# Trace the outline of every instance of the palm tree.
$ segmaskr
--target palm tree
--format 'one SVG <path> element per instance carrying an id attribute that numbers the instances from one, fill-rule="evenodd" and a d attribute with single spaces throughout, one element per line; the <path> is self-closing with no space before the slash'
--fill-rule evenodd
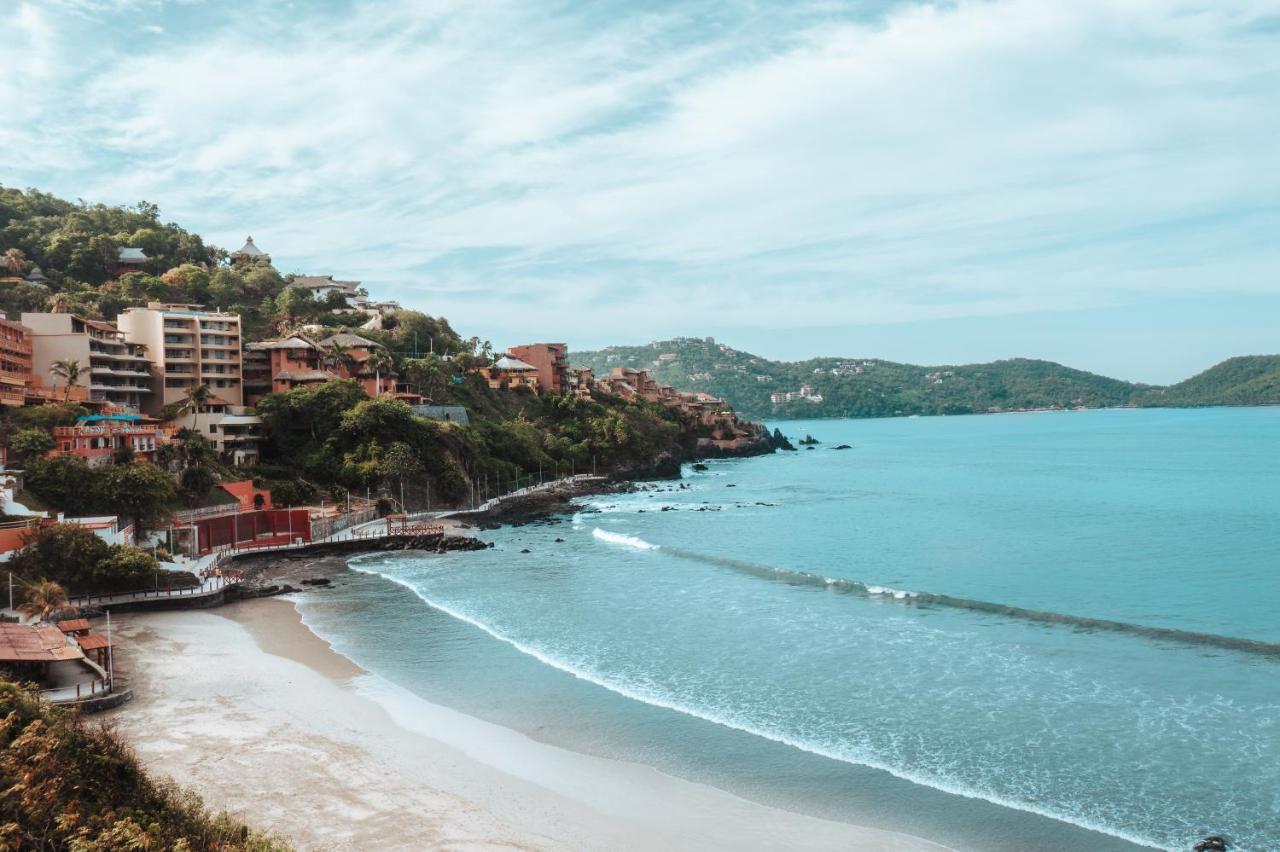
<path id="1" fill-rule="evenodd" d="M 347 348 L 337 341 L 333 341 L 329 346 L 326 355 L 326 360 L 334 369 L 349 375 L 353 370 L 356 363 L 355 358 L 347 352 Z"/>
<path id="2" fill-rule="evenodd" d="M 29 617 L 35 616 L 40 620 L 46 620 L 52 615 L 66 609 L 71 609 L 66 591 L 61 585 L 56 582 L 48 580 L 39 580 L 28 587 L 25 600 L 18 606 L 19 612 Z"/>
<path id="3" fill-rule="evenodd" d="M 49 297 L 46 302 L 46 306 L 51 313 L 67 313 L 71 312 L 73 303 L 70 297 L 65 293 L 58 293 Z"/>
<path id="4" fill-rule="evenodd" d="M 26 258 L 24 254 L 20 249 L 14 248 L 8 248 L 3 254 L 2 262 L 12 273 L 21 273 L 24 267 Z"/>
<path id="5" fill-rule="evenodd" d="M 394 369 L 394 361 L 387 349 L 379 348 L 373 351 L 365 362 L 367 368 L 375 370 L 376 394 L 380 396 L 382 392 L 381 379 L 381 374 L 385 371 L 389 373 Z"/>
<path id="6" fill-rule="evenodd" d="M 193 431 L 198 431 L 198 415 L 201 408 L 208 404 L 213 394 L 206 383 L 198 383 L 187 388 L 185 398 L 181 410 L 186 413 L 191 413 L 193 417 L 192 426 Z"/>
<path id="7" fill-rule="evenodd" d="M 49 370 L 52 375 L 65 381 L 64 402 L 69 401 L 70 389 L 77 383 L 82 371 L 81 363 L 75 359 L 68 358 L 58 360 L 53 363 Z"/>

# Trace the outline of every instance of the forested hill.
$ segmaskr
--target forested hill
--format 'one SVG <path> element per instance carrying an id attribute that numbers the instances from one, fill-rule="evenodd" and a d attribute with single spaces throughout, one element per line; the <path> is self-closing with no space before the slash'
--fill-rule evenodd
<path id="1" fill-rule="evenodd" d="M 1145 405 L 1179 406 L 1280 404 L 1280 355 L 1257 355 L 1231 358 L 1184 381 L 1166 388 L 1154 389 L 1140 398 L 1139 403 Z"/>
<path id="2" fill-rule="evenodd" d="M 1280 356 L 1255 356 L 1232 359 L 1180 384 L 1165 388 L 1126 382 L 1040 360 L 1014 359 L 974 365 L 919 366 L 868 358 L 820 358 L 797 362 L 771 361 L 705 338 L 680 338 L 643 345 L 610 347 L 596 352 L 573 352 L 572 361 L 603 373 L 620 366 L 648 369 L 661 382 L 723 396 L 747 417 L 866 417 L 976 413 L 1049 408 L 1280 403 Z M 777 403 L 771 401 L 772 394 L 789 392 L 793 398 Z"/>

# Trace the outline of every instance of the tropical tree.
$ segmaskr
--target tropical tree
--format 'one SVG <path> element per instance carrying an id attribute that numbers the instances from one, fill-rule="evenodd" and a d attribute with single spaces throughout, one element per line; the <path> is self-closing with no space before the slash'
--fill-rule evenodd
<path id="1" fill-rule="evenodd" d="M 66 591 L 62 585 L 51 580 L 43 579 L 33 583 L 27 588 L 24 601 L 16 607 L 23 615 L 45 621 L 51 616 L 66 609 L 71 609 Z"/>
<path id="2" fill-rule="evenodd" d="M 3 264 L 13 273 L 21 273 L 24 268 L 26 258 L 24 253 L 20 249 L 14 248 L 9 248 L 3 253 L 2 260 Z"/>
<path id="3" fill-rule="evenodd" d="M 390 373 L 394 368 L 394 361 L 388 350 L 379 347 L 372 352 L 366 362 L 366 366 L 375 371 L 375 377 L 376 395 L 382 394 L 381 376 L 383 372 Z"/>
<path id="4" fill-rule="evenodd" d="M 348 373 L 352 372 L 356 362 L 354 357 L 350 355 L 345 346 L 335 340 L 330 344 L 326 353 L 326 360 L 334 369 Z"/>
<path id="5" fill-rule="evenodd" d="M 40 458 L 56 447 L 55 440 L 47 431 L 37 428 L 24 428 L 14 433 L 10 439 L 9 445 L 14 454 L 21 460 L 25 462 Z"/>
<path id="6" fill-rule="evenodd" d="M 82 371 L 82 367 L 79 360 L 68 358 L 58 360 L 53 363 L 49 370 L 50 374 L 65 381 L 64 402 L 69 400 L 70 392 L 73 385 L 77 384 Z"/>
<path id="7" fill-rule="evenodd" d="M 69 295 L 65 293 L 56 293 L 49 297 L 46 303 L 48 310 L 53 313 L 68 313 L 72 310 L 73 302 Z"/>
<path id="8" fill-rule="evenodd" d="M 197 383 L 187 388 L 184 400 L 180 410 L 193 415 L 192 428 L 198 432 L 198 416 L 200 409 L 206 406 L 212 397 L 212 393 L 208 385 L 204 383 Z"/>

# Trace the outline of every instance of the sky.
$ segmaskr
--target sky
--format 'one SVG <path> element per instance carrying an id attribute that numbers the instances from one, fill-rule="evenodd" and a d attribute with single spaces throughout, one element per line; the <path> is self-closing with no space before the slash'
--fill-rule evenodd
<path id="1" fill-rule="evenodd" d="M 164 216 L 230 250 L 251 234 L 281 270 L 361 280 L 373 296 L 448 318 L 459 331 L 505 345 L 561 339 L 578 349 L 705 335 L 767 357 L 861 356 L 937 364 L 1038 356 L 1130 380 L 1176 382 L 1230 355 L 1280 352 L 1280 1 L 1076 0 L 597 2 L 398 0 L 335 3 L 171 0 L 0 0 L 0 183 L 108 203 L 155 202 Z"/>

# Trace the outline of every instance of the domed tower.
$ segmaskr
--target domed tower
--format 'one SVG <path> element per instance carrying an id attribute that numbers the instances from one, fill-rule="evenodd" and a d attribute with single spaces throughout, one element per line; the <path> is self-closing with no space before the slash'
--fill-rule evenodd
<path id="1" fill-rule="evenodd" d="M 245 243 L 239 250 L 230 254 L 230 259 L 233 265 L 261 262 L 270 263 L 271 259 L 269 254 L 259 249 L 255 244 L 252 237 L 248 236 Z"/>

